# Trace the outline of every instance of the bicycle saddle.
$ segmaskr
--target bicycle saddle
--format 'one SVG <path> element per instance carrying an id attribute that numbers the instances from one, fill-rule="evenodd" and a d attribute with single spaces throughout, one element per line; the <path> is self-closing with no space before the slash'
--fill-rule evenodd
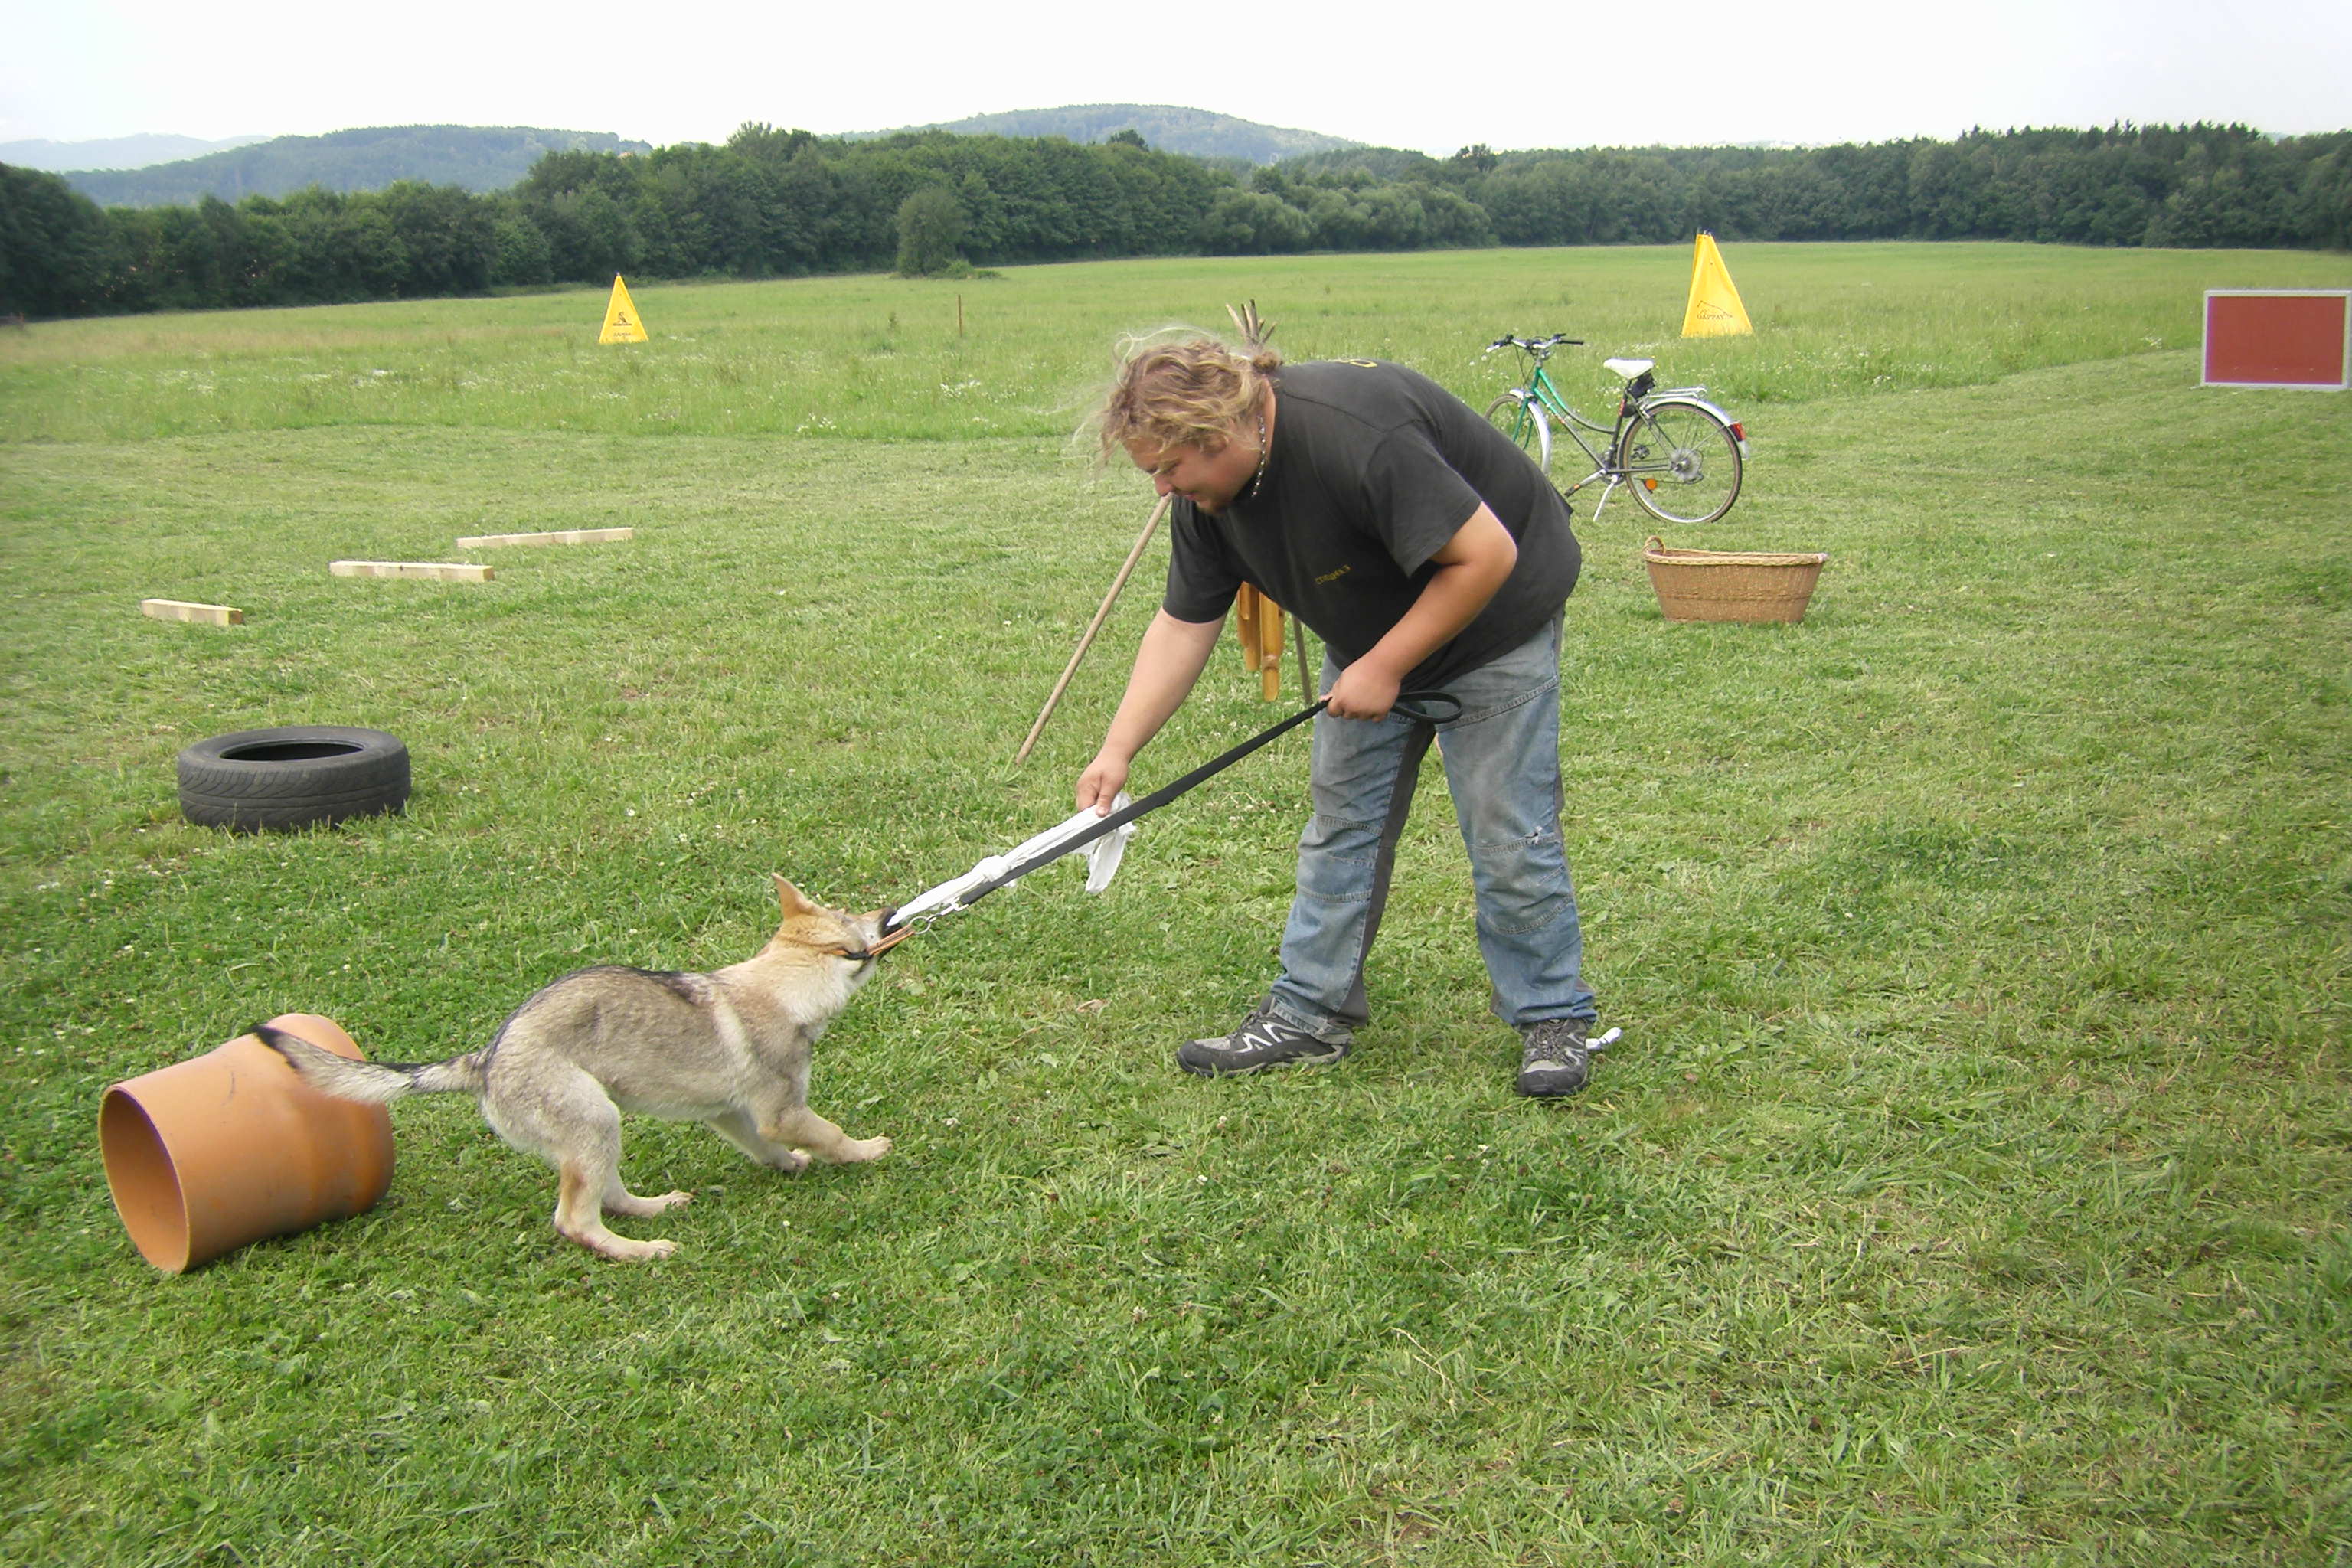
<path id="1" fill-rule="evenodd" d="M 1604 367 L 1611 372 L 1629 381 L 1653 369 L 1655 361 L 1648 359 L 1611 358 L 1603 362 Z"/>

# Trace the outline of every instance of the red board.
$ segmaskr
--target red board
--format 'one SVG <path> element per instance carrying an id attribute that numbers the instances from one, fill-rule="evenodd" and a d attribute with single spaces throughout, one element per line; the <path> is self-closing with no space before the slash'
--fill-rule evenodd
<path id="1" fill-rule="evenodd" d="M 2206 294 L 2203 385 L 2294 387 L 2341 390 L 2352 384 L 2352 290 L 2209 290 Z"/>

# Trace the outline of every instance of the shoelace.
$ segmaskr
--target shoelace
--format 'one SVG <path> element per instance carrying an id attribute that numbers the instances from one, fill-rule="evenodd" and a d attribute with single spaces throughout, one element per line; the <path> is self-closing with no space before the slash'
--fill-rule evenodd
<path id="1" fill-rule="evenodd" d="M 1270 1018 L 1262 1017 L 1242 1026 L 1236 1037 L 1239 1044 L 1247 1047 L 1277 1047 L 1283 1043 L 1283 1028 Z"/>

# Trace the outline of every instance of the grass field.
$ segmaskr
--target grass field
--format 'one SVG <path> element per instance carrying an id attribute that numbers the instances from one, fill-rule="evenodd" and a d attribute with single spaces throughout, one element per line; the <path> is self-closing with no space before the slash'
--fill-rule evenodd
<path id="1" fill-rule="evenodd" d="M 120 1564 L 2342 1563 L 2352 1560 L 2352 411 L 2342 395 L 2200 390 L 2194 351 L 2203 288 L 2345 286 L 2344 257 L 1859 245 L 1735 248 L 1752 340 L 1677 340 L 1687 251 L 1645 249 L 1053 267 L 952 286 L 875 279 L 633 289 L 654 342 L 598 350 L 598 293 L 38 325 L 0 340 L 0 587 L 16 626 L 1 647 L 0 1100 L 0 1562 Z M 1809 618 L 1793 628 L 1664 624 L 1625 502 L 1580 525 L 1588 572 L 1568 611 L 1570 839 L 1603 1018 L 1626 1037 L 1571 1104 L 1516 1100 L 1514 1039 L 1485 1012 L 1465 859 L 1433 775 L 1409 837 L 1373 976 L 1374 1025 L 1337 1068 L 1210 1084 L 1173 1070 L 1174 1041 L 1231 1024 L 1270 978 L 1305 794 L 1305 744 L 1283 742 L 1146 822 L 1105 896 L 1060 866 L 902 947 L 819 1047 L 812 1105 L 897 1150 L 877 1165 L 776 1177 L 695 1127 L 631 1121 L 631 1179 L 698 1191 L 661 1265 L 606 1266 L 552 1237 L 552 1177 L 451 1099 L 396 1106 L 399 1171 L 374 1212 L 166 1278 L 140 1260 L 110 1207 L 94 1131 L 102 1090 L 292 1009 L 332 1016 L 374 1057 L 415 1061 L 474 1047 L 534 985 L 589 961 L 702 969 L 748 954 L 772 922 L 769 871 L 843 905 L 898 902 L 1065 816 L 1154 600 L 1151 558 L 1025 768 L 1010 759 L 1150 507 L 1139 476 L 1093 473 L 1072 434 L 1115 335 L 1255 299 L 1291 355 L 1394 354 L 1484 405 L 1507 370 L 1476 350 L 1505 329 L 1589 338 L 1563 384 L 1598 391 L 1604 353 L 1648 352 L 1748 418 L 1754 466 L 1729 520 L 1668 542 L 1832 552 Z M 310 836 L 229 838 L 180 820 L 173 755 L 208 733 L 312 721 L 390 729 L 415 757 L 408 812 Z M 1230 646 L 1137 775 L 1150 787 L 1276 719 Z M 457 534 L 628 524 L 628 545 L 494 552 L 485 585 L 331 579 L 331 558 L 455 560 Z M 239 628 L 144 620 L 146 595 L 239 605 Z"/>

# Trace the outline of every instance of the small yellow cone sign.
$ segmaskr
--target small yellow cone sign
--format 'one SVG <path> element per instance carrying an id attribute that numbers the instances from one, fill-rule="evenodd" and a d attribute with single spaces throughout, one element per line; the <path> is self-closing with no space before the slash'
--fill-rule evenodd
<path id="1" fill-rule="evenodd" d="M 620 275 L 616 274 L 599 341 L 600 344 L 647 342 L 648 338 Z"/>
<path id="2" fill-rule="evenodd" d="M 1702 230 L 1696 236 L 1693 275 L 1682 333 L 1684 337 L 1750 334 L 1753 329 L 1711 234 Z"/>

